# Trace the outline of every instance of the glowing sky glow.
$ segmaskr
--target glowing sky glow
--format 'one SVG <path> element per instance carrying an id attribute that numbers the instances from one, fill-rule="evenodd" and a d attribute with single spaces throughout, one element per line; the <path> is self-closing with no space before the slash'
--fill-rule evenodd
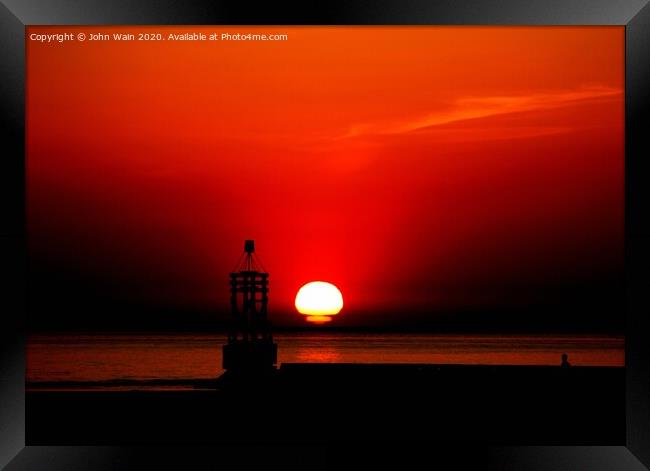
<path id="1" fill-rule="evenodd" d="M 580 306 L 568 310 L 566 320 L 594 317 L 583 301 L 602 307 L 611 291 L 593 288 L 622 273 L 624 228 L 624 27 L 267 27 L 245 27 L 246 33 L 288 33 L 288 41 L 74 41 L 54 44 L 26 41 L 26 134 L 27 216 L 33 299 L 47 321 L 55 309 L 101 325 L 122 316 L 126 324 L 139 317 L 122 308 L 129 304 L 137 314 L 150 307 L 154 320 L 229 319 L 229 292 L 224 277 L 236 262 L 244 239 L 253 239 L 270 277 L 269 319 L 276 325 L 305 325 L 293 306 L 297 287 L 309 280 L 331 280 L 345 295 L 345 312 L 331 323 L 370 325 L 389 320 L 400 323 L 415 317 L 480 310 L 485 315 L 536 305 Z M 133 26 L 28 27 L 27 33 L 132 33 Z M 172 33 L 211 32 L 212 26 L 143 27 L 136 31 Z M 106 306 L 107 315 L 86 316 L 88 305 Z M 542 322 L 557 309 L 539 310 Z M 334 309 L 334 305 L 309 304 L 311 309 Z M 220 27 L 219 31 L 237 33 L 243 29 Z"/>

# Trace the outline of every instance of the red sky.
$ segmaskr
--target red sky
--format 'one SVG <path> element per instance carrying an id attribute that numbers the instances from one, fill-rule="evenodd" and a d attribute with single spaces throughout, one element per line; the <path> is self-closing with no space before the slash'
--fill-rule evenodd
<path id="1" fill-rule="evenodd" d="M 227 275 L 236 263 L 246 238 L 255 239 L 259 256 L 271 275 L 271 318 L 280 323 L 303 319 L 292 308 L 297 288 L 311 280 L 335 283 L 343 292 L 345 307 L 340 316 L 369 320 L 376 312 L 414 312 L 534 302 L 548 294 L 549 286 L 587 282 L 622 270 L 624 191 L 624 27 L 146 27 L 29 27 L 26 34 L 64 32 L 215 31 L 288 33 L 287 42 L 27 42 L 27 160 L 30 251 L 35 260 L 83 273 L 138 299 L 190 309 L 227 310 Z"/>

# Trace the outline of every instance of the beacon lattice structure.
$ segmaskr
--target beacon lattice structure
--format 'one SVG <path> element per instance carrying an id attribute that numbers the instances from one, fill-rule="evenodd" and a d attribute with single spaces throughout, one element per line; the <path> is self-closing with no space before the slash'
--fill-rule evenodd
<path id="1" fill-rule="evenodd" d="M 244 252 L 240 258 L 236 267 L 230 274 L 230 287 L 231 323 L 228 335 L 228 342 L 223 348 L 223 367 L 228 371 L 243 371 L 250 372 L 274 369 L 277 362 L 277 345 L 273 341 L 267 314 L 268 309 L 269 275 L 264 269 L 259 259 L 255 254 L 254 240 L 246 240 L 244 246 Z"/>

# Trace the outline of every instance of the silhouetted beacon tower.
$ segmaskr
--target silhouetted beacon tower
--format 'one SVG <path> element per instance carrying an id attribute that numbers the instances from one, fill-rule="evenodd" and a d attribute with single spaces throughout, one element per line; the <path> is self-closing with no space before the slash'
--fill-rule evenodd
<path id="1" fill-rule="evenodd" d="M 244 252 L 239 260 L 238 265 L 230 275 L 230 284 L 232 321 L 228 336 L 228 344 L 223 346 L 223 368 L 231 372 L 240 372 L 251 373 L 274 369 L 277 361 L 277 345 L 273 341 L 267 316 L 268 292 L 268 275 L 255 255 L 254 240 L 246 240 L 244 246 Z"/>

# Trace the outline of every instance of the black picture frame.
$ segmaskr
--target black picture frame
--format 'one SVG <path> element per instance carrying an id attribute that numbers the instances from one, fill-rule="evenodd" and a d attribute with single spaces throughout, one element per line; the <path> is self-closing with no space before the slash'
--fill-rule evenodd
<path id="1" fill-rule="evenodd" d="M 221 24 L 406 25 L 425 24 L 448 25 L 624 25 L 626 30 L 625 161 L 625 264 L 627 295 L 626 353 L 626 446 L 610 447 L 579 443 L 571 447 L 480 447 L 472 446 L 423 451 L 415 445 L 393 451 L 393 447 L 356 447 L 358 457 L 366 466 L 373 455 L 380 463 L 425 457 L 432 466 L 441 458 L 457 464 L 484 463 L 480 469 L 539 469 L 640 470 L 650 468 L 650 268 L 650 173 L 647 157 L 650 153 L 649 133 L 645 129 L 650 107 L 650 9 L 648 0 L 473 0 L 469 1 L 449 0 L 333 0 L 312 5 L 271 2 L 257 5 L 242 1 L 144 1 L 4 0 L 0 5 L 1 129 L 2 134 L 0 247 L 2 326 L 0 330 L 0 468 L 11 469 L 153 469 L 153 465 L 184 470 L 226 464 L 230 450 L 212 448 L 43 447 L 25 446 L 25 317 L 29 300 L 26 294 L 25 165 L 25 83 L 25 27 L 31 25 Z M 261 444 L 248 451 L 248 464 L 277 464 L 312 469 L 323 468 L 345 458 L 342 450 L 318 444 L 297 448 L 270 449 Z"/>

